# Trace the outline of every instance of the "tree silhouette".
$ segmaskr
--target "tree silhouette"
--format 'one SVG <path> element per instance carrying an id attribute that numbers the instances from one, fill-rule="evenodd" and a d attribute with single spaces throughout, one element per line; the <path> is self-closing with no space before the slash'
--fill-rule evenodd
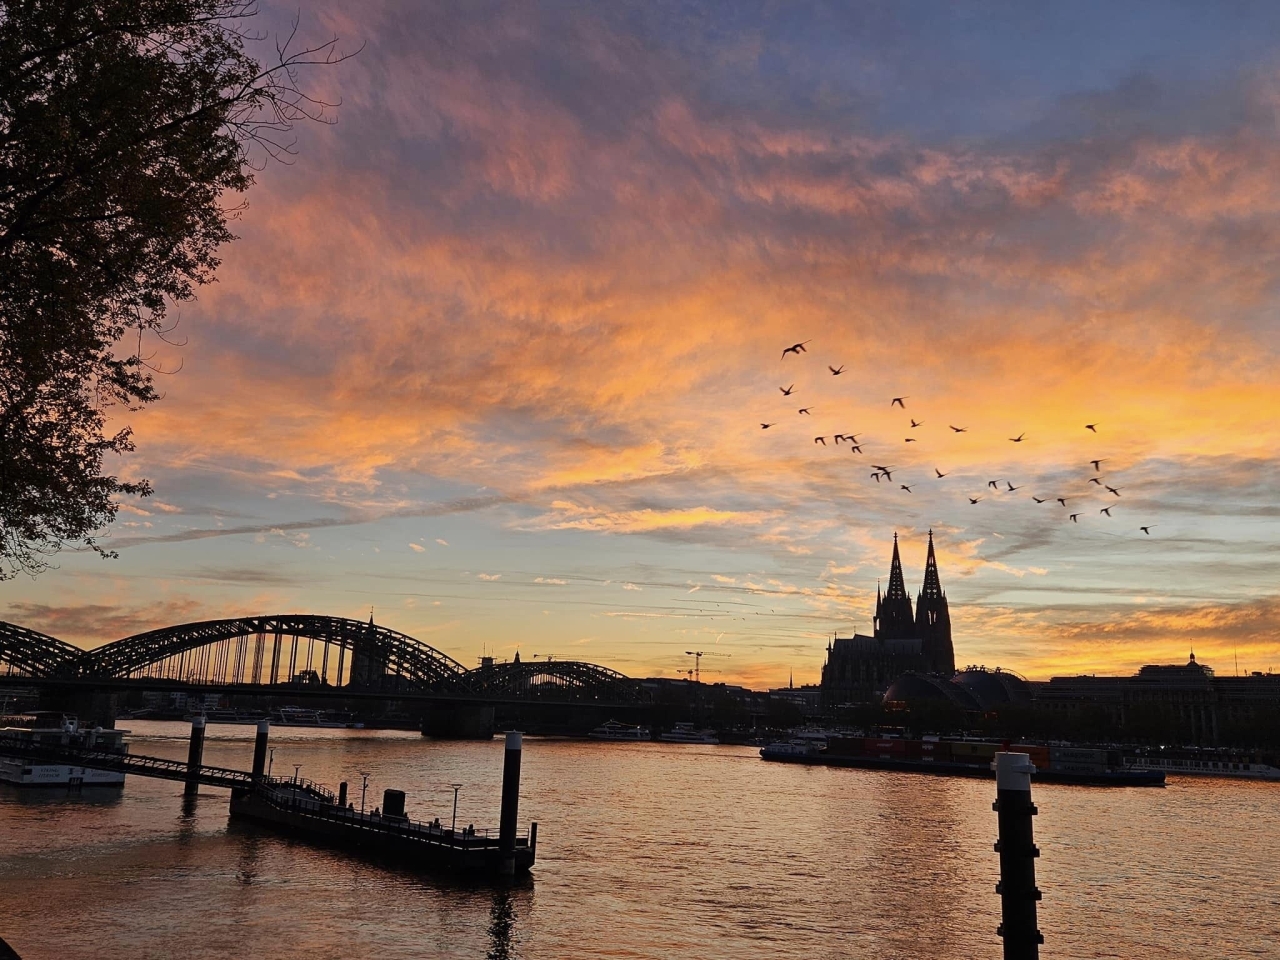
<path id="1" fill-rule="evenodd" d="M 166 312 L 213 279 L 219 246 L 234 239 L 227 222 L 241 207 L 225 202 L 247 190 L 263 163 L 292 157 L 290 132 L 298 121 L 331 122 L 331 104 L 307 95 L 297 84 L 301 69 L 343 60 L 336 41 L 294 49 L 297 25 L 261 60 L 245 48 L 268 40 L 251 30 L 255 4 L 225 0 L 0 0 L 0 580 L 45 569 L 56 551 L 72 543 L 111 557 L 94 536 L 116 516 L 121 495 L 149 495 L 149 482 L 112 476 L 107 458 L 133 450 L 130 428 L 107 429 L 109 409 L 135 410 L 159 399 L 148 343 L 173 331 Z"/>

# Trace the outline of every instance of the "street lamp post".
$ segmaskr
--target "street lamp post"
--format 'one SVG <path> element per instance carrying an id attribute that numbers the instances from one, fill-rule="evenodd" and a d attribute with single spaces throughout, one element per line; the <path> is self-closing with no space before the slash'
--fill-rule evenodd
<path id="1" fill-rule="evenodd" d="M 296 763 L 293 765 L 295 770 L 294 779 L 294 785 L 296 788 L 298 781 L 299 773 L 301 765 L 300 763 Z"/>
<path id="2" fill-rule="evenodd" d="M 365 798 L 369 774 L 361 772 L 362 780 L 361 809 L 361 813 L 363 816 L 365 809 Z"/>
<path id="3" fill-rule="evenodd" d="M 458 800 L 458 794 L 462 784 L 458 783 L 450 784 L 454 792 L 453 809 L 451 828 L 451 833 L 456 831 L 456 819 Z"/>
<path id="4" fill-rule="evenodd" d="M 270 779 L 274 756 L 274 748 L 269 748 L 269 756 L 267 774 L 268 779 Z"/>

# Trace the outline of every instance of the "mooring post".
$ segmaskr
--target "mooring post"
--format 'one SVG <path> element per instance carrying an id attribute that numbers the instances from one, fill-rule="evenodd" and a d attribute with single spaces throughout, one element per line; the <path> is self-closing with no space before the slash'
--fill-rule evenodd
<path id="1" fill-rule="evenodd" d="M 520 732 L 513 731 L 506 734 L 500 818 L 499 847 L 502 875 L 515 876 L 515 852 L 522 744 L 522 736 Z"/>
<path id="2" fill-rule="evenodd" d="M 202 762 L 202 754 L 205 735 L 206 717 L 202 714 L 193 717 L 189 748 L 187 777 L 184 789 L 184 796 L 192 797 L 197 795 L 199 786 L 198 779 Z"/>
<path id="3" fill-rule="evenodd" d="M 252 767 L 252 776 L 255 781 L 263 779 L 266 768 L 270 723 L 269 719 L 264 718 L 258 721 Z"/>
<path id="4" fill-rule="evenodd" d="M 336 804 L 339 809 L 345 810 L 347 805 L 348 784 L 345 780 L 339 783 L 338 795 Z"/>
<path id="5" fill-rule="evenodd" d="M 1036 768 L 1026 753 L 996 752 L 993 765 L 997 780 L 997 798 L 992 807 L 998 814 L 999 839 L 994 846 L 1000 857 L 1000 881 L 995 888 L 1002 898 L 1002 922 L 996 933 L 1003 938 L 1003 957 L 1007 960 L 1039 960 L 1039 947 L 1044 941 L 1037 924 L 1037 904 L 1042 895 L 1035 885 L 1035 859 L 1040 854 L 1033 841 L 1033 817 L 1038 812 L 1031 799 L 1031 775 Z"/>

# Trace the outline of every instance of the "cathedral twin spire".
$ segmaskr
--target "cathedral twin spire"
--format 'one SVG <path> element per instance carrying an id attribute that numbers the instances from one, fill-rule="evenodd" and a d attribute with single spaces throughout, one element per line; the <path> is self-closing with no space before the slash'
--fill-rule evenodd
<path id="1" fill-rule="evenodd" d="M 882 596 L 878 595 L 875 622 L 875 637 L 886 640 L 917 639 L 922 640 L 922 651 L 931 671 L 952 674 L 955 668 L 948 603 L 940 583 L 932 535 L 930 529 L 924 581 L 913 614 L 911 601 L 905 587 L 896 533 L 895 534 L 888 591 Z"/>

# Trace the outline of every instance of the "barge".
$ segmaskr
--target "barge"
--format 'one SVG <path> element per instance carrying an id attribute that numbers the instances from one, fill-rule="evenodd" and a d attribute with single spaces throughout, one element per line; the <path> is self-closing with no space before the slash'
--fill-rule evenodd
<path id="1" fill-rule="evenodd" d="M 990 741 L 968 740 L 948 740 L 937 737 L 927 737 L 917 740 L 895 737 L 832 737 L 822 749 L 800 749 L 798 745 L 770 745 L 761 750 L 762 759 L 778 762 L 900 771 L 937 775 L 993 778 L 992 763 L 997 752 L 1003 749 L 1027 754 L 1036 768 L 1035 776 L 1038 781 L 1101 786 L 1164 786 L 1166 776 L 1162 770 L 1135 769 L 1124 764 L 1119 750 L 1086 747 L 1021 744 L 1005 745 Z"/>
<path id="2" fill-rule="evenodd" d="M 383 805 L 374 813 L 362 813 L 343 803 L 329 791 L 306 780 L 261 783 L 250 789 L 232 790 L 229 815 L 324 845 L 341 847 L 385 859 L 392 859 L 414 869 L 451 871 L 471 875 L 502 875 L 504 854 L 499 836 L 467 826 L 460 829 L 441 824 L 438 820 L 428 823 L 411 820 L 404 815 L 404 793 L 393 789 L 384 792 Z M 527 834 L 514 837 L 514 875 L 528 873 L 535 860 L 538 824 L 532 823 Z"/>

